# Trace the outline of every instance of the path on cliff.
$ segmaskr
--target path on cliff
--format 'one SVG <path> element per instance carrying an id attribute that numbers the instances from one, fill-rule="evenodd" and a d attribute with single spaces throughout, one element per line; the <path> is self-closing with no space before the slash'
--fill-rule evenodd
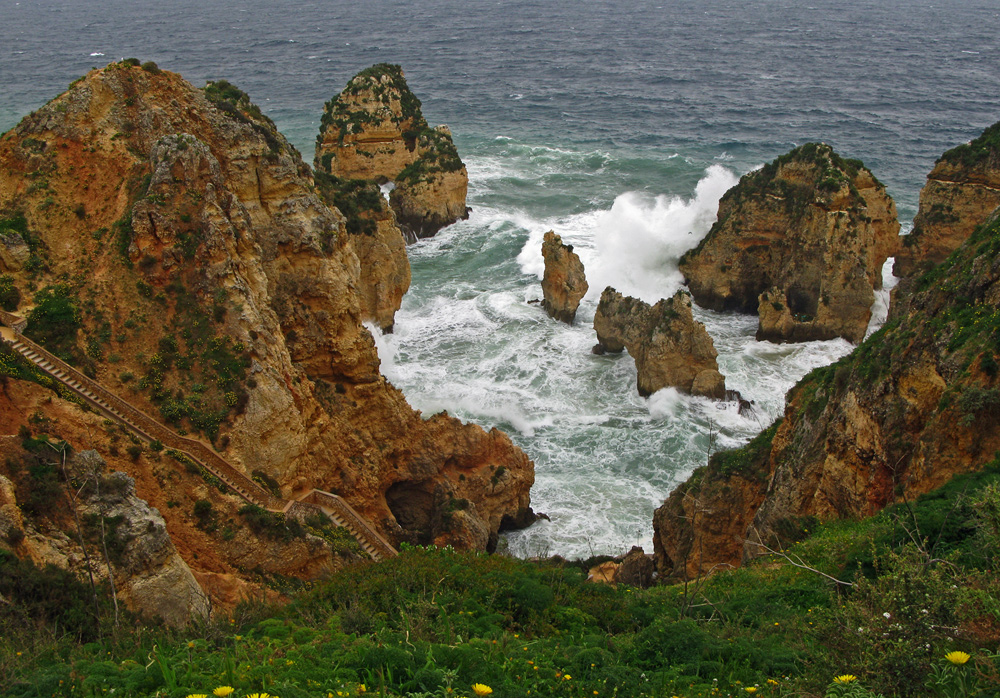
<path id="1" fill-rule="evenodd" d="M 147 442 L 157 441 L 187 457 L 223 482 L 245 501 L 273 512 L 300 517 L 309 512 L 321 512 L 338 526 L 346 528 L 370 557 L 377 561 L 397 555 L 397 551 L 375 530 L 371 523 L 339 496 L 315 488 L 296 499 L 284 499 L 271 494 L 201 441 L 183 437 L 59 359 L 21 334 L 28 322 L 25 318 L 0 310 L 0 339 L 16 351 L 83 399 L 85 403 L 110 417 Z"/>

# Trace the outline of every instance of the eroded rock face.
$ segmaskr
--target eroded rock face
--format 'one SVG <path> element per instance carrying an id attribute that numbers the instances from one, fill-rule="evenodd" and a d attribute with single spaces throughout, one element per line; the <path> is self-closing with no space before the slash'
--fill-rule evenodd
<path id="1" fill-rule="evenodd" d="M 919 209 L 914 221 L 913 231 L 902 239 L 902 245 L 896 257 L 893 272 L 898 276 L 908 276 L 924 271 L 941 262 L 964 242 L 976 227 L 984 222 L 1000 204 L 1000 122 L 989 127 L 976 140 L 946 152 L 937 160 L 920 194 Z"/>
<path id="2" fill-rule="evenodd" d="M 385 327 L 391 321 L 376 283 L 366 282 L 360 258 L 367 234 L 347 232 L 348 217 L 318 195 L 310 169 L 247 97 L 233 88 L 198 91 L 173 73 L 114 63 L 90 74 L 0 138 L 0 210 L 22 212 L 34 237 L 40 262 L 33 283 L 40 288 L 71 277 L 73 298 L 93 298 L 93 309 L 82 314 L 77 357 L 88 362 L 100 381 L 154 415 L 212 439 L 230 463 L 275 478 L 288 496 L 314 487 L 338 493 L 369 518 L 390 541 L 428 537 L 449 543 L 450 529 L 410 531 L 394 518 L 385 494 L 399 481 L 433 482 L 445 495 L 435 500 L 429 520 L 440 520 L 450 499 L 468 499 L 469 530 L 483 528 L 494 537 L 503 519 L 527 508 L 534 465 L 502 432 L 488 432 L 443 414 L 424 420 L 380 374 L 375 342 L 361 323 L 373 315 Z M 119 364 L 86 358 L 85 340 L 105 336 L 99 355 L 119 354 Z M 15 271 L 16 286 L 27 289 L 26 275 Z M 482 539 L 461 533 L 455 543 Z M 372 247 L 380 246 L 377 219 Z M 31 186 L 44 175 L 46 190 Z"/>
<path id="3" fill-rule="evenodd" d="M 468 216 L 466 201 L 468 182 L 467 170 L 459 157 L 447 126 L 431 129 L 422 115 L 420 101 L 411 93 L 399 65 L 379 64 L 357 74 L 339 95 L 326 104 L 316 148 L 314 168 L 342 180 L 360 180 L 395 183 L 390 202 L 402 229 L 410 240 L 432 236 L 443 227 Z"/>
<path id="4" fill-rule="evenodd" d="M 858 161 L 841 159 L 826 144 L 805 144 L 745 177 L 721 199 L 718 219 L 704 240 L 681 258 L 680 269 L 696 302 L 704 307 L 760 314 L 757 338 L 775 341 L 804 341 L 840 337 L 859 343 L 867 328 L 875 289 L 881 286 L 881 266 L 897 249 L 899 228 L 895 206 L 882 184 Z"/>
<path id="5" fill-rule="evenodd" d="M 543 306 L 549 316 L 572 325 L 581 300 L 589 289 L 583 265 L 571 246 L 563 244 L 561 237 L 550 230 L 544 236 L 542 250 L 545 265 L 542 283 L 543 299 Z"/>
<path id="6" fill-rule="evenodd" d="M 896 298 L 889 322 L 848 356 L 828 367 L 811 372 L 789 392 L 784 418 L 742 449 L 718 454 L 672 494 L 654 516 L 654 540 L 660 573 L 677 577 L 705 574 L 717 565 L 737 565 L 764 552 L 759 542 L 775 548 L 808 533 L 812 521 L 869 516 L 903 497 L 911 499 L 944 484 L 955 475 L 980 469 L 1000 447 L 1000 413 L 996 410 L 997 363 L 990 339 L 1000 328 L 1000 225 L 996 217 L 975 232 L 947 262 L 913 281 L 910 293 Z"/>
<path id="7" fill-rule="evenodd" d="M 662 299 L 652 306 L 638 299 L 625 296 L 608 286 L 602 294 L 594 320 L 600 351 L 617 353 L 626 348 L 635 361 L 638 373 L 637 385 L 640 395 L 647 396 L 665 387 L 674 387 L 684 392 L 721 399 L 725 397 L 725 380 L 719 371 L 713 342 L 702 324 L 693 319 L 690 296 L 684 292 L 679 292 L 669 299 Z"/>

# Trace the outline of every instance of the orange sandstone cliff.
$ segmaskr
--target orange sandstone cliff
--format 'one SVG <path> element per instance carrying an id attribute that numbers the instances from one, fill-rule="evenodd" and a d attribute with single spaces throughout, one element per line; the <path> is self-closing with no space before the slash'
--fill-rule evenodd
<path id="1" fill-rule="evenodd" d="M 654 542 L 659 571 L 666 577 L 698 576 L 720 565 L 735 565 L 762 552 L 759 542 L 775 548 L 802 535 L 812 521 L 871 515 L 903 497 L 912 498 L 942 485 L 957 474 L 976 470 L 993 457 L 1000 445 L 1000 343 L 1000 218 L 993 217 L 941 264 L 914 281 L 908 293 L 895 298 L 889 321 L 851 354 L 830 366 L 812 371 L 789 392 L 784 417 L 743 448 L 716 454 L 671 495 L 654 515 Z"/>
<path id="2" fill-rule="evenodd" d="M 223 82 L 197 90 L 177 75 L 137 61 L 124 61 L 89 73 L 0 138 L 0 282 L 12 307 L 29 316 L 27 334 L 134 404 L 176 429 L 205 438 L 238 469 L 276 483 L 287 497 L 315 487 L 342 495 L 391 541 L 433 542 L 480 549 L 492 546 L 501 527 L 525 519 L 534 475 L 532 462 L 501 431 L 486 431 L 441 413 L 424 420 L 379 373 L 379 359 L 365 319 L 390 327 L 394 301 L 387 303 L 367 270 L 399 251 L 363 230 L 347 231 L 349 217 L 330 204 L 307 164 L 245 94 Z M 142 461 L 122 468 L 136 479 L 136 495 L 155 503 L 172 533 L 191 509 L 191 495 L 172 508 L 149 486 Z M 39 398 L 12 392 L 4 407 L 10 435 Z M 60 435 L 79 449 L 100 448 L 91 424 Z M 211 573 L 177 547 L 196 576 Z M 361 218 L 379 227 L 392 217 L 384 211 Z M 188 477 L 156 463 L 166 479 Z M 398 289 L 408 269 L 389 284 Z M 210 536 L 197 545 L 216 545 Z"/>

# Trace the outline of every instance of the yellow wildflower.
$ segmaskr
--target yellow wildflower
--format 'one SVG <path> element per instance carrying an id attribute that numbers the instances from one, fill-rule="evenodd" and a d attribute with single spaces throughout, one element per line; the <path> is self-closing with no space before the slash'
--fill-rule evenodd
<path id="1" fill-rule="evenodd" d="M 365 693 L 367 689 L 366 688 L 365 684 L 359 684 L 358 687 L 358 692 L 361 693 Z"/>
<path id="2" fill-rule="evenodd" d="M 744 688 L 745 692 L 752 694 L 756 692 L 758 690 L 756 686 L 749 686 Z"/>
<path id="3" fill-rule="evenodd" d="M 834 683 L 841 684 L 848 684 L 853 682 L 857 680 L 857 677 L 855 675 L 847 674 L 837 676 L 833 679 Z"/>
<path id="4" fill-rule="evenodd" d="M 565 680 L 571 680 L 571 675 L 567 674 L 563 676 L 564 681 Z"/>
<path id="5" fill-rule="evenodd" d="M 218 698 L 226 698 L 236 690 L 230 686 L 219 686 L 213 690 L 213 694 Z"/>
<path id="6" fill-rule="evenodd" d="M 962 651 L 951 651 L 945 655 L 945 659 L 954 665 L 963 665 L 970 659 L 970 655 Z"/>
<path id="7" fill-rule="evenodd" d="M 493 689 L 486 685 L 480 683 L 476 683 L 472 685 L 472 689 L 475 694 L 480 697 L 486 696 L 492 693 Z"/>
<path id="8" fill-rule="evenodd" d="M 189 698 L 207 698 L 207 694 L 190 694 L 186 697 Z"/>

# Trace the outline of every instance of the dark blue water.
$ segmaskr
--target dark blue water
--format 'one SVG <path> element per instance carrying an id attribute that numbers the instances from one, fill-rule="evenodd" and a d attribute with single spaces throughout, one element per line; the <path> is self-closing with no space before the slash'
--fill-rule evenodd
<path id="1" fill-rule="evenodd" d="M 1 0 L 0 13 L 0 131 L 58 93 L 85 70 L 128 55 L 155 61 L 200 86 L 206 79 L 226 78 L 247 90 L 309 158 L 323 102 L 341 89 L 354 72 L 375 62 L 401 62 L 432 119 L 447 123 L 465 137 L 515 136 L 542 144 L 573 144 L 639 154 L 646 149 L 674 151 L 707 160 L 725 151 L 740 168 L 767 161 L 799 142 L 824 139 L 845 155 L 862 158 L 889 186 L 906 216 L 912 216 L 918 188 L 937 155 L 1000 119 L 1000 8 L 994 0 L 882 0 L 875 2 L 830 1 L 663 0 L 634 2 L 378 0 L 362 2 L 243 2 L 83 0 Z"/>
<path id="2" fill-rule="evenodd" d="M 635 542 L 649 546 L 652 509 L 715 448 L 739 445 L 781 413 L 784 393 L 802 374 L 851 350 L 844 341 L 779 346 L 753 340 L 756 319 L 698 311 L 715 340 L 726 382 L 759 405 L 753 418 L 665 389 L 647 400 L 638 396 L 630 357 L 593 357 L 591 320 L 604 283 L 652 302 L 680 286 L 675 259 L 708 230 L 720 196 L 740 175 L 806 141 L 823 139 L 845 157 L 859 157 L 889 186 L 905 226 L 915 213 L 919 190 L 936 157 L 1000 119 L 1000 8 L 996 1 L 880 2 L 693 0 L 626 3 L 549 1 L 234 2 L 228 7 L 192 1 L 0 1 L 0 132 L 59 93 L 88 69 L 131 55 L 180 73 L 195 85 L 224 77 L 247 91 L 310 161 L 323 105 L 355 72 L 377 62 L 401 63 L 431 123 L 449 123 L 470 171 L 472 217 L 409 249 L 415 279 L 390 337 L 378 337 L 384 372 L 425 415 L 440 409 L 509 432 L 537 463 L 534 505 L 553 519 L 507 539 L 517 554 L 622 552 Z M 573 328 L 550 321 L 526 301 L 539 296 L 541 235 L 552 228 L 577 247 L 592 284 Z"/>

